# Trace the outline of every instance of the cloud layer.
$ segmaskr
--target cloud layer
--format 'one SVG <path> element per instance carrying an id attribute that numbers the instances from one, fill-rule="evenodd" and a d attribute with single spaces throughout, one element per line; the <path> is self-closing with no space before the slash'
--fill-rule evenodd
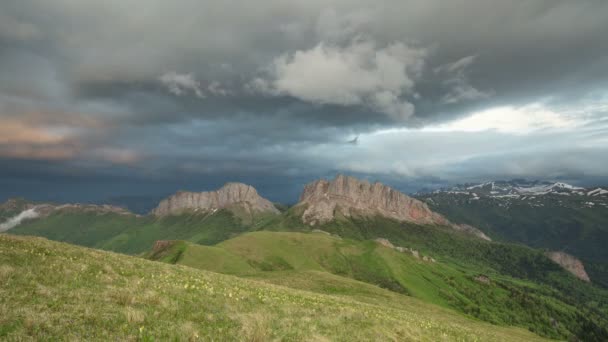
<path id="1" fill-rule="evenodd" d="M 535 0 L 522 3 L 474 0 L 292 1 L 265 0 L 254 3 L 143 0 L 98 2 L 25 0 L 0 3 L 0 164 L 0 197 L 18 194 L 28 186 L 32 193 L 68 193 L 88 190 L 105 194 L 183 187 L 201 189 L 229 180 L 248 180 L 283 197 L 295 196 L 285 186 L 343 170 L 420 187 L 430 182 L 456 182 L 465 179 L 523 176 L 537 178 L 550 176 L 582 182 L 606 176 L 607 129 L 608 47 L 604 42 L 608 26 L 608 2 L 600 1 Z M 358 144 L 347 143 L 359 135 Z"/>

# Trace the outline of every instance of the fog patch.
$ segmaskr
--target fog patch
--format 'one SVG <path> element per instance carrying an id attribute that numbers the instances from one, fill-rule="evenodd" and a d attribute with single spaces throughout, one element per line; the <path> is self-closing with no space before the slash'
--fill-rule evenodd
<path id="1" fill-rule="evenodd" d="M 35 208 L 32 208 L 25 210 L 13 217 L 0 224 L 0 232 L 4 232 L 9 230 L 15 227 L 25 220 L 30 219 L 36 218 L 40 216 L 35 210 Z"/>

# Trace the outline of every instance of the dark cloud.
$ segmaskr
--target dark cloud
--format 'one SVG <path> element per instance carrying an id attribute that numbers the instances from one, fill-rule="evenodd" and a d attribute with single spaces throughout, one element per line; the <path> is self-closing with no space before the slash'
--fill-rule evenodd
<path id="1" fill-rule="evenodd" d="M 265 0 L 254 3 L 181 1 L 107 1 L 95 3 L 67 1 L 19 0 L 0 3 L 0 134 L 1 171 L 4 193 L 14 195 L 29 185 L 33 193 L 40 184 L 64 185 L 65 193 L 85 193 L 81 184 L 134 184 L 121 189 L 139 193 L 181 185 L 202 189 L 230 180 L 245 180 L 264 187 L 273 198 L 293 198 L 303 181 L 340 171 L 382 179 L 405 189 L 466 179 L 499 177 L 511 175 L 565 177 L 580 182 L 604 177 L 606 166 L 600 157 L 608 148 L 604 137 L 608 79 L 608 45 L 603 43 L 608 29 L 608 3 L 601 1 L 538 0 L 522 2 L 468 0 L 356 1 L 293 1 Z M 513 117 L 474 116 L 496 108 L 510 108 L 497 113 Z M 91 191 L 102 191 L 103 186 L 91 186 Z M 344 144 L 358 136 L 357 144 Z"/>

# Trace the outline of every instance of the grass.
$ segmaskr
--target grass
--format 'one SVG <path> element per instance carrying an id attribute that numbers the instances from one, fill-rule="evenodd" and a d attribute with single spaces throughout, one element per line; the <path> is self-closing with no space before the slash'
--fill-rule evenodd
<path id="1" fill-rule="evenodd" d="M 602 243 L 608 239 L 608 208 L 598 204 L 591 208 L 586 205 L 587 201 L 602 201 L 601 197 L 591 199 L 585 196 L 572 196 L 546 195 L 527 200 L 507 198 L 492 198 L 484 197 L 480 200 L 469 200 L 468 195 L 459 195 L 439 193 L 425 196 L 433 200 L 428 202 L 433 210 L 443 214 L 454 222 L 470 224 L 480 228 L 496 240 L 520 242 L 533 247 L 561 250 L 567 247 L 566 251 L 583 259 L 596 262 L 608 262 L 608 251 Z"/>
<path id="2" fill-rule="evenodd" d="M 156 240 L 175 239 L 186 240 L 194 243 L 211 245 L 230 238 L 236 235 L 249 230 L 251 226 L 267 219 L 264 215 L 254 217 L 242 218 L 238 215 L 228 210 L 220 210 L 214 213 L 199 213 L 191 212 L 160 218 L 152 216 L 141 217 L 108 213 L 57 212 L 43 219 L 28 221 L 11 230 L 10 234 L 42 236 L 54 240 L 67 242 L 84 246 L 130 254 L 138 254 L 149 250 Z"/>
<path id="3" fill-rule="evenodd" d="M 300 290 L 181 266 L 177 266 L 35 238 L 0 234 L 0 338 L 6 340 L 183 340 L 259 341 L 272 340 L 326 340 L 349 341 L 357 340 L 476 341 L 509 341 L 540 340 L 538 336 L 518 328 L 500 327 L 469 319 L 445 309 L 365 284 L 360 286 L 354 281 L 350 285 L 354 290 L 335 289 L 339 291 L 382 293 L 385 299 L 367 303 L 342 295 L 329 295 Z M 326 287 L 335 283 L 330 276 L 326 280 Z"/>
<path id="4" fill-rule="evenodd" d="M 606 317 L 599 307 L 573 305 L 567 297 L 585 289 L 583 283 L 565 274 L 567 280 L 582 287 L 563 293 L 541 283 L 506 276 L 490 269 L 487 274 L 491 280 L 490 285 L 474 280 L 480 273 L 476 267 L 463 267 L 446 259 L 436 263 L 420 260 L 408 253 L 401 253 L 372 241 L 360 241 L 336 237 L 321 233 L 266 232 L 261 231 L 241 235 L 212 247 L 177 242 L 166 250 L 150 257 L 197 268 L 246 277 L 306 290 L 365 299 L 368 303 L 378 299 L 379 293 L 360 286 L 362 282 L 386 289 L 398 296 L 406 295 L 461 312 L 467 315 L 500 325 L 518 325 L 548 337 L 565 339 L 575 335 L 590 340 L 602 340 L 606 333 L 602 325 L 606 323 Z M 589 297 L 604 302 L 608 296 L 591 286 Z M 558 280 L 563 271 L 558 269 Z M 164 257 L 163 252 L 171 257 Z"/>
<path id="5" fill-rule="evenodd" d="M 298 286 L 303 275 L 327 274 L 374 285 L 461 312 L 467 316 L 502 325 L 517 325 L 547 337 L 566 339 L 574 335 L 584 340 L 608 340 L 608 291 L 580 281 L 549 260 L 542 251 L 515 244 L 489 242 L 442 227 L 413 225 L 379 217 L 341 218 L 315 228 L 330 232 L 333 236 L 321 233 L 310 234 L 312 227 L 303 224 L 299 218 L 302 207 L 294 207 L 280 214 L 248 217 L 242 213 L 221 210 L 212 215 L 200 213 L 187 213 L 163 218 L 73 213 L 58 213 L 44 219 L 26 222 L 10 231 L 15 234 L 40 236 L 81 245 L 132 254 L 140 254 L 150 249 L 156 240 L 183 240 L 175 248 L 158 255 L 156 259 L 211 271 L 259 279 L 267 282 L 282 283 L 306 290 L 323 288 L 316 285 Z M 385 248 L 370 240 L 387 237 L 394 245 L 412 248 L 439 261 L 434 264 L 421 262 L 413 257 Z M 474 280 L 481 274 L 490 276 L 490 285 Z M 600 265 L 591 269 L 595 273 L 606 271 Z"/>

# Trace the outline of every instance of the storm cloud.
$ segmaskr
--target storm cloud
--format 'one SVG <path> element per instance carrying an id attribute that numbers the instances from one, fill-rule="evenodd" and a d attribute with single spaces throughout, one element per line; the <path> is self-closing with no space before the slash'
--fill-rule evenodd
<path id="1" fill-rule="evenodd" d="M 177 188 L 208 189 L 230 179 L 251 182 L 273 199 L 291 201 L 304 181 L 342 171 L 384 181 L 407 190 L 435 184 L 508 177 L 551 178 L 583 183 L 608 178 L 608 134 L 608 45 L 604 43 L 608 25 L 608 4 L 604 1 L 535 0 L 522 2 L 468 0 L 302 1 L 265 0 L 249 3 L 230 1 L 69 1 L 18 0 L 0 3 L 0 161 L 1 197 L 44 193 L 44 197 L 96 199 L 93 195 L 82 196 L 87 188 L 101 199 L 115 195 L 168 192 Z"/>

